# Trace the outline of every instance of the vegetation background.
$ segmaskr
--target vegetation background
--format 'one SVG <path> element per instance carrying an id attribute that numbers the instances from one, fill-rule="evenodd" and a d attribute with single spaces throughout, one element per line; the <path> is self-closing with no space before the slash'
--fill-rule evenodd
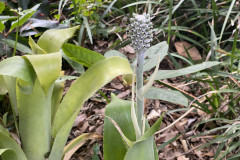
<path id="1" fill-rule="evenodd" d="M 166 41 L 169 46 L 167 55 L 161 63 L 158 69 L 163 70 L 171 75 L 162 76 L 154 82 L 154 87 L 169 89 L 159 94 L 152 100 L 145 99 L 145 111 L 146 117 L 151 125 L 159 118 L 162 112 L 166 112 L 160 131 L 155 134 L 159 158 L 163 160 L 189 160 L 200 159 L 204 160 L 213 159 L 240 159 L 240 144 L 239 139 L 240 131 L 239 118 L 240 114 L 239 105 L 240 93 L 239 74 L 240 62 L 239 38 L 240 20 L 240 1 L 236 0 L 154 0 L 143 1 L 125 0 L 118 1 L 90 0 L 40 0 L 36 1 L 26 0 L 1 0 L 0 7 L 0 52 L 1 60 L 16 56 L 24 55 L 31 52 L 27 37 L 31 36 L 36 41 L 47 29 L 61 29 L 80 25 L 75 35 L 69 42 L 76 45 L 81 46 L 102 54 L 112 50 L 118 50 L 114 54 L 129 58 L 130 63 L 134 61 L 136 55 L 130 44 L 127 31 L 129 20 L 133 13 L 146 13 L 150 14 L 154 30 L 153 45 Z M 76 120 L 68 139 L 70 141 L 83 133 L 92 133 L 103 134 L 103 116 L 106 106 L 110 101 L 112 92 L 122 99 L 131 99 L 131 85 L 124 85 L 122 78 L 118 77 L 101 89 L 85 103 Z M 103 159 L 102 138 L 98 138 L 90 140 L 86 140 L 74 151 L 71 159 Z M 0 124 L 9 130 L 13 137 L 17 137 L 14 125 L 15 120 L 12 112 L 8 94 L 2 94 L 0 98 Z M 77 64 L 65 58 L 62 67 L 66 76 L 80 76 L 87 68 Z M 211 66 L 192 66 L 210 61 L 218 61 L 221 65 Z M 65 84 L 64 95 L 74 80 L 67 80 Z M 153 72 L 152 68 L 143 75 L 146 82 Z M 188 99 L 188 105 L 181 99 L 182 95 Z M 184 115 L 191 107 L 195 107 L 189 114 Z M 176 94 L 170 91 L 178 91 L 181 95 Z M 169 125 L 173 127 L 165 129 Z"/>

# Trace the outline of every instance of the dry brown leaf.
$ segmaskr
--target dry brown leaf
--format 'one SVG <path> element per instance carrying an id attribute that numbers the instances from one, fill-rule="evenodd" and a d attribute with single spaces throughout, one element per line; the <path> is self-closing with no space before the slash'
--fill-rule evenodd
<path id="1" fill-rule="evenodd" d="M 96 41 L 99 47 L 100 46 L 101 47 L 108 43 L 107 41 Z"/>
<path id="2" fill-rule="evenodd" d="M 66 153 L 63 160 L 70 160 L 70 159 L 72 156 L 77 150 L 79 148 L 86 142 L 84 141 L 82 142 L 77 145 L 72 149 Z"/>
<path id="3" fill-rule="evenodd" d="M 21 142 L 17 135 L 14 133 L 10 132 L 11 137 L 21 146 Z"/>
<path id="4" fill-rule="evenodd" d="M 65 146 L 64 153 L 66 150 L 65 156 L 64 154 L 64 159 L 62 160 L 70 160 L 70 159 L 75 152 L 83 145 L 84 145 L 87 140 L 94 140 L 102 138 L 102 136 L 100 135 L 98 135 L 94 133 L 90 133 L 88 134 L 84 134 L 88 136 L 84 136 L 84 139 L 81 141 L 77 143 L 75 142 L 77 141 L 74 141 L 78 139 L 72 140 L 66 147 Z M 69 150 L 69 148 L 69 145 L 71 145 L 71 143 L 76 143 L 76 144 L 73 144 L 75 145 L 71 147 Z M 68 149 L 68 151 L 65 149 Z"/>
<path id="5" fill-rule="evenodd" d="M 90 126 L 89 128 L 89 132 L 91 132 L 97 127 L 95 126 Z"/>
<path id="6" fill-rule="evenodd" d="M 130 90 L 125 90 L 127 91 L 122 92 L 117 95 L 117 97 L 121 99 L 125 97 L 130 94 Z"/>
<path id="7" fill-rule="evenodd" d="M 154 109 L 149 113 L 151 114 L 147 115 L 147 118 L 148 120 L 151 119 L 158 117 L 160 117 L 161 113 L 161 111 L 159 108 L 157 111 Z"/>
<path id="8" fill-rule="evenodd" d="M 187 50 L 193 61 L 194 60 L 202 60 L 202 58 L 199 52 L 196 47 L 192 46 L 192 45 L 185 41 L 181 41 L 183 42 L 175 42 L 174 45 L 176 49 L 178 54 L 187 58 L 188 58 L 188 55 L 186 51 Z"/>
<path id="9" fill-rule="evenodd" d="M 78 115 L 74 122 L 73 127 L 74 127 L 78 126 L 80 122 L 81 122 L 88 117 L 87 116 L 86 114 L 81 114 L 79 115 Z"/>
<path id="10" fill-rule="evenodd" d="M 213 157 L 215 154 L 214 155 L 213 151 L 208 151 L 210 152 L 204 153 L 204 156 Z"/>
<path id="11" fill-rule="evenodd" d="M 103 124 L 101 125 L 97 128 L 96 129 L 95 133 L 100 134 L 98 135 L 102 135 L 103 131 Z"/>
<path id="12" fill-rule="evenodd" d="M 118 83 L 110 83 L 112 88 L 118 89 L 119 90 L 123 89 L 124 86 L 120 83 L 116 84 Z"/>
<path id="13" fill-rule="evenodd" d="M 83 126 L 80 128 L 81 134 L 84 133 L 89 126 L 89 124 L 87 120 L 86 122 L 84 122 Z"/>
<path id="14" fill-rule="evenodd" d="M 126 46 L 120 49 L 121 52 L 127 53 L 131 53 L 131 54 L 135 53 L 134 49 L 129 45 Z"/>
<path id="15" fill-rule="evenodd" d="M 194 122 L 198 119 L 196 118 L 189 118 L 187 126 L 188 127 Z"/>
<path id="16" fill-rule="evenodd" d="M 166 142 L 175 137 L 179 132 L 177 131 L 169 131 L 171 132 L 166 132 L 162 134 L 156 139 L 157 143 L 161 143 Z"/>
<path id="17" fill-rule="evenodd" d="M 168 160 L 174 160 L 174 159 L 182 154 L 181 152 L 171 150 L 171 152 L 168 152 L 166 155 L 165 159 Z"/>
<path id="18" fill-rule="evenodd" d="M 199 109 L 197 109 L 198 116 L 199 114 L 201 116 L 207 114 L 205 112 Z"/>
<path id="19" fill-rule="evenodd" d="M 98 108 L 93 110 L 95 113 L 96 114 L 100 114 L 100 115 L 105 113 L 105 108 L 99 109 Z"/>
<path id="20" fill-rule="evenodd" d="M 184 155 L 182 156 L 177 157 L 177 160 L 189 160 L 189 158 L 186 158 Z"/>

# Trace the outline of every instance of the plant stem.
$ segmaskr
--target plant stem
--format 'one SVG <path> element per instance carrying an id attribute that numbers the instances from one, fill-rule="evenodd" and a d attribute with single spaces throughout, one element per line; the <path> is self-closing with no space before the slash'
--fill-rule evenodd
<path id="1" fill-rule="evenodd" d="M 141 52 L 137 54 L 137 58 L 136 75 L 136 87 L 137 85 L 136 90 L 139 91 L 143 86 L 143 70 L 144 62 L 145 50 L 141 51 L 139 51 Z M 138 123 L 141 131 L 142 128 L 142 122 L 144 111 L 144 97 L 139 95 L 137 97 L 137 106 L 136 110 Z"/>

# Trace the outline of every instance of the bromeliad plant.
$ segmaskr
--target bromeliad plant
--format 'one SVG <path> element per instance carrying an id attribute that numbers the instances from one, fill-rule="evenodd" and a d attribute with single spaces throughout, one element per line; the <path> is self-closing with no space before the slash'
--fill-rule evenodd
<path id="1" fill-rule="evenodd" d="M 59 30 L 57 29 L 48 30 L 42 35 L 36 44 L 29 36 L 29 43 L 32 49 L 32 55 L 17 56 L 9 58 L 0 62 L 0 77 L 1 89 L 7 89 L 10 99 L 15 122 L 16 130 L 21 143 L 21 147 L 10 135 L 8 129 L 0 125 L 0 156 L 5 160 L 58 160 L 62 159 L 64 154 L 76 147 L 77 144 L 87 139 L 100 138 L 95 134 L 83 134 L 65 147 L 71 128 L 84 102 L 99 89 L 115 77 L 122 74 L 132 74 L 132 70 L 128 61 L 122 58 L 118 57 L 103 58 L 95 57 L 90 52 L 87 56 L 87 64 L 89 69 L 79 77 L 78 77 L 63 98 L 64 78 L 61 69 L 62 56 L 60 50 L 64 42 L 73 36 L 75 31 L 80 27 L 74 27 L 72 28 Z M 79 52 L 78 48 L 75 52 Z"/>

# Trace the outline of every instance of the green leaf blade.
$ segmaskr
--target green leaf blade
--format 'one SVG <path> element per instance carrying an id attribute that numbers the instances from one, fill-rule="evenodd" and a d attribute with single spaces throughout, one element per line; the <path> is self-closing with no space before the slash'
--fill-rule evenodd
<path id="1" fill-rule="evenodd" d="M 2 132 L 0 132 L 0 144 L 1 148 L 6 149 L 8 148 L 14 151 L 18 158 L 22 160 L 27 160 L 27 159 L 22 149 L 21 148 L 17 143 L 17 142 L 10 137 L 4 133 Z"/>
<path id="2" fill-rule="evenodd" d="M 180 105 L 188 106 L 188 100 L 184 95 L 177 91 L 164 89 L 162 88 L 151 87 L 147 92 L 147 93 L 144 94 L 144 97 L 150 99 L 156 99 L 165 101 L 177 104 L 182 104 Z"/>
<path id="3" fill-rule="evenodd" d="M 17 156 L 13 150 L 11 149 L 0 149 L 0 157 L 1 155 L 2 159 L 7 160 L 18 160 Z"/>
<path id="4" fill-rule="evenodd" d="M 5 7 L 5 3 L 4 2 L 0 2 L 0 14 L 4 11 Z"/>
<path id="5" fill-rule="evenodd" d="M 211 62 L 203 62 L 203 63 L 191 66 L 181 69 L 177 70 L 159 70 L 156 77 L 155 76 L 155 80 L 157 80 L 171 78 L 175 77 L 189 74 L 193 73 L 209 68 L 217 65 L 221 63 L 219 62 L 213 61 Z"/>
<path id="6" fill-rule="evenodd" d="M 163 42 L 159 43 L 149 48 L 146 52 L 146 56 L 144 64 L 144 71 L 147 71 L 153 68 L 157 65 L 158 61 L 158 58 L 160 58 L 160 63 L 167 54 L 168 52 L 168 45 L 166 41 Z"/>
<path id="7" fill-rule="evenodd" d="M 32 52 L 30 48 L 18 42 L 17 43 L 16 50 L 17 48 L 17 50 L 22 52 L 25 53 L 30 53 L 31 55 Z M 12 48 L 16 47 L 15 46 L 15 41 L 10 39 L 3 39 L 3 40 L 6 44 Z"/>
<path id="8" fill-rule="evenodd" d="M 20 20 L 17 20 L 13 22 L 12 22 L 10 30 L 11 31 L 17 27 L 19 27 L 23 25 L 36 11 L 33 11 L 26 13 L 22 16 L 18 19 Z"/>
<path id="9" fill-rule="evenodd" d="M 75 119 L 77 116 L 84 102 L 89 98 L 99 89 L 104 85 L 111 81 L 114 77 L 124 74 L 132 74 L 132 70 L 130 66 L 128 61 L 119 57 L 110 57 L 112 58 L 107 58 L 100 61 L 91 66 L 85 73 L 80 76 L 70 88 L 59 106 L 53 121 L 52 126 L 52 135 L 55 139 L 52 149 L 52 152 L 48 160 L 53 160 L 61 158 L 63 153 L 63 149 L 67 140 L 70 131 Z"/>
<path id="10" fill-rule="evenodd" d="M 17 99 L 19 118 L 19 130 L 21 138 L 22 143 L 22 147 L 26 155 L 29 160 L 45 160 L 44 154 L 50 152 L 51 132 L 51 104 L 52 86 L 47 96 L 45 94 L 37 78 L 33 88 L 32 93 L 26 94 L 20 90 L 20 82 L 18 82 L 17 89 Z"/>
<path id="11" fill-rule="evenodd" d="M 152 137 L 148 139 L 143 141 L 137 142 L 128 150 L 125 157 L 124 156 L 124 160 L 134 160 L 132 159 L 141 160 L 158 160 L 158 156 L 157 158 L 155 155 L 154 138 Z"/>
<path id="12" fill-rule="evenodd" d="M 64 42 L 68 40 L 69 38 L 73 37 L 74 34 L 77 29 L 79 29 L 79 26 L 74 27 L 65 29 L 51 29 L 46 31 L 39 39 L 37 43 L 38 46 L 48 53 L 50 53 L 59 52 Z"/>
<path id="13" fill-rule="evenodd" d="M 47 95 L 49 89 L 53 82 L 55 82 L 59 76 L 61 71 L 61 66 L 62 60 L 61 53 L 53 53 L 51 54 L 30 55 L 27 55 L 25 56 L 29 61 L 33 67 L 39 80 L 41 85 L 43 89 L 45 94 Z"/>
<path id="14" fill-rule="evenodd" d="M 72 60 L 89 68 L 90 67 L 97 62 L 103 59 L 105 59 L 105 57 L 98 53 L 82 47 L 70 44 L 64 44 L 62 47 L 62 49 L 65 55 L 66 55 Z"/>
<path id="15" fill-rule="evenodd" d="M 106 106 L 105 115 L 113 119 L 119 126 L 124 134 L 129 140 L 134 141 L 136 140 L 134 128 L 131 117 L 131 101 L 122 100 L 118 98 L 114 95 L 112 93 L 112 99 L 110 103 Z M 104 118 L 104 137 L 103 142 L 104 142 L 103 146 L 104 152 L 104 159 L 106 160 L 110 160 L 114 159 L 116 160 L 120 160 L 124 159 L 124 157 L 127 151 L 127 147 L 123 141 L 120 134 L 111 121 L 108 120 L 108 118 Z"/>
<path id="16" fill-rule="evenodd" d="M 16 56 L 4 60 L 0 62 L 0 75 L 10 76 L 22 79 L 22 80 L 32 84 L 34 83 L 35 75 L 34 70 L 29 62 L 24 59 L 24 58 L 17 56 Z"/>

